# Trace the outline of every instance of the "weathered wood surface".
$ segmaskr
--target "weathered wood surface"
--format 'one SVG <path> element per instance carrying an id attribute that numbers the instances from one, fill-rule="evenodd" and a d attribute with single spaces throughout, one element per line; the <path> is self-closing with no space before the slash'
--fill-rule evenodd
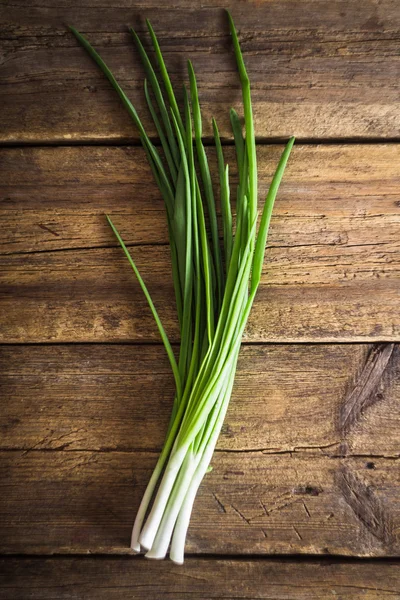
<path id="1" fill-rule="evenodd" d="M 398 42 L 400 19 L 397 0 L 338 0 L 328 4 L 323 0 L 273 0 L 269 2 L 223 0 L 194 3 L 188 0 L 176 0 L 172 6 L 159 1 L 139 3 L 127 0 L 117 6 L 94 0 L 87 6 L 76 0 L 72 2 L 30 1 L 21 5 L 13 3 L 2 7 L 1 16 L 2 79 L 0 124 L 1 142 L 21 143 L 137 140 L 137 133 L 110 86 L 67 29 L 65 24 L 73 24 L 85 34 L 104 57 L 137 107 L 147 126 L 149 121 L 143 98 L 143 73 L 127 25 L 132 25 L 141 33 L 145 31 L 144 17 L 150 17 L 158 34 L 173 81 L 179 88 L 186 78 L 185 67 L 187 57 L 192 59 L 198 75 L 206 136 L 210 135 L 210 116 L 217 116 L 224 137 L 231 137 L 227 110 L 232 104 L 240 109 L 240 88 L 223 6 L 231 9 L 237 25 L 252 84 L 257 135 L 264 138 L 296 136 L 304 138 L 399 138 L 399 67 Z"/>
<path id="2" fill-rule="evenodd" d="M 127 244 L 162 244 L 168 241 L 164 206 L 143 151 L 136 147 L 24 147 L 26 148 L 0 148 L 0 181 L 2 232 L 0 243 L 0 254 L 32 252 L 117 245 L 105 223 L 104 214 L 109 212 L 123 233 Z M 379 250 L 392 253 L 399 245 L 400 219 L 400 187 L 399 178 L 400 146 L 393 144 L 361 145 L 306 145 L 296 144 L 286 169 L 274 210 L 269 245 L 275 253 L 283 246 L 295 253 L 297 247 L 311 246 L 314 252 L 327 252 L 332 245 L 356 254 L 360 252 L 370 262 L 369 253 Z M 262 146 L 257 147 L 259 179 L 259 198 L 263 200 L 284 146 Z M 237 181 L 234 148 L 227 147 L 223 150 L 229 164 L 233 190 Z M 209 150 L 212 174 L 217 175 L 215 153 Z"/>
<path id="3" fill-rule="evenodd" d="M 400 552 L 400 472 L 398 468 L 399 350 L 391 344 L 372 346 L 296 346 L 244 347 L 234 394 L 210 475 L 205 478 L 196 502 L 186 547 L 190 553 L 263 554 L 290 553 L 335 554 L 367 556 L 397 556 Z M 1 406 L 2 438 L 0 456 L 0 508 L 1 528 L 0 553 L 127 553 L 131 523 L 158 453 L 171 402 L 172 387 L 160 348 L 102 346 L 2 347 L 2 392 L 10 400 Z"/>
<path id="4" fill-rule="evenodd" d="M 337 554 L 351 556 L 400 556 L 400 473 L 397 459 L 373 458 L 373 466 L 367 458 L 333 458 L 315 450 L 273 455 L 260 452 L 216 452 L 212 461 L 213 470 L 205 477 L 197 496 L 188 533 L 186 549 L 189 554 Z M 37 554 L 56 553 L 128 553 L 131 528 L 146 484 L 158 457 L 153 452 L 44 451 L 0 451 L 1 478 L 0 509 L 1 529 L 0 552 Z"/>
<path id="5" fill-rule="evenodd" d="M 340 345 L 275 345 L 242 347 L 232 400 L 218 446 L 221 451 L 260 451 L 271 453 L 311 450 L 330 456 L 363 456 L 400 457 L 400 354 L 399 347 L 391 344 L 369 345 Z M 0 346 L 0 395 L 8 401 L 0 403 L 0 450 L 124 451 L 160 449 L 167 428 L 173 397 L 173 381 L 164 349 L 159 346 L 101 345 L 39 346 Z"/>
<path id="6" fill-rule="evenodd" d="M 193 598 L 197 600 L 306 600 L 393 600 L 400 597 L 400 574 L 399 563 L 375 561 L 351 561 L 346 563 L 335 560 L 330 561 L 258 560 L 217 560 L 188 558 L 183 566 L 178 567 L 170 562 L 162 563 L 129 558 L 96 558 L 90 557 L 64 558 L 4 558 L 0 560 L 0 600 L 55 600 L 112 600 L 143 600 L 158 600 L 168 597 L 178 600 Z"/>
<path id="7" fill-rule="evenodd" d="M 2 291 L 0 321 L 1 339 L 6 342 L 79 341 L 159 341 L 159 336 L 141 292 L 104 219 L 104 212 L 110 212 L 128 244 L 135 244 L 134 256 L 148 284 L 171 338 L 177 340 L 176 318 L 173 307 L 171 277 L 166 277 L 169 267 L 169 250 L 164 244 L 166 240 L 164 208 L 139 148 L 26 148 L 2 150 L 3 238 L 0 255 Z M 277 202 L 260 290 L 246 333 L 247 341 L 397 341 L 400 335 L 399 298 L 399 250 L 400 216 L 398 171 L 399 149 L 396 145 L 362 146 L 300 146 L 295 149 Z M 259 151 L 261 193 L 265 192 L 282 147 L 261 147 Z"/>
<path id="8" fill-rule="evenodd" d="M 296 146 L 275 210 L 261 288 L 246 334 L 246 342 L 280 342 L 243 346 L 232 402 L 212 465 L 198 496 L 188 538 L 189 554 L 242 555 L 241 561 L 190 558 L 183 568 L 122 556 L 111 558 L 5 558 L 0 561 L 0 598 L 80 598 L 159 597 L 306 599 L 375 599 L 400 597 L 399 568 L 394 562 L 247 561 L 244 555 L 301 554 L 388 557 L 400 556 L 400 495 L 399 452 L 400 353 L 399 280 L 400 198 L 398 145 Z M 140 148 L 113 146 L 0 149 L 0 198 L 2 203 L 0 253 L 0 340 L 12 344 L 0 346 L 0 467 L 0 553 L 127 554 L 132 521 L 163 440 L 174 386 L 163 350 L 159 345 L 113 345 L 105 342 L 152 342 L 160 340 L 142 295 L 103 218 L 109 212 L 133 251 L 173 341 L 178 338 L 172 300 L 164 209 Z M 88 6 L 76 1 L 31 0 L 0 7 L 0 144 L 61 144 L 138 142 L 137 133 L 112 89 L 64 25 L 72 23 L 85 33 L 109 63 L 149 126 L 142 90 L 143 72 L 126 27 L 131 24 L 143 34 L 145 16 L 153 21 L 175 84 L 185 80 L 185 58 L 192 58 L 198 75 L 206 140 L 210 139 L 210 117 L 216 115 L 224 140 L 231 139 L 227 110 L 232 105 L 241 110 L 240 88 L 223 8 L 229 4 L 237 24 L 252 83 L 258 141 L 283 139 L 292 134 L 309 141 L 399 139 L 399 48 L 400 14 L 396 0 L 336 1 L 328 5 L 324 0 L 205 1 L 200 4 L 177 0 L 172 8 L 158 1 L 141 5 L 125 0 L 117 7 L 92 0 Z M 282 148 L 259 146 L 261 194 L 263 196 Z M 353 343 L 299 346 L 281 342 L 327 342 Z M 41 345 L 34 342 L 73 342 L 69 345 Z M 233 164 L 232 148 L 225 148 L 228 161 Z"/>

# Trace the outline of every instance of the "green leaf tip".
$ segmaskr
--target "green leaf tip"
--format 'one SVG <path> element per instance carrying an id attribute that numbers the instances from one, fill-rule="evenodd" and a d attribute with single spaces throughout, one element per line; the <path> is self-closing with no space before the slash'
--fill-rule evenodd
<path id="1" fill-rule="evenodd" d="M 170 362 L 171 368 L 174 376 L 176 388 L 176 393 L 179 399 L 182 395 L 182 384 L 177 363 L 169 340 L 153 302 L 151 296 L 143 279 L 133 259 L 120 234 L 109 216 L 107 214 L 106 218 L 113 232 L 124 252 L 126 257 L 132 268 L 147 301 L 154 318 L 157 326 Z"/>

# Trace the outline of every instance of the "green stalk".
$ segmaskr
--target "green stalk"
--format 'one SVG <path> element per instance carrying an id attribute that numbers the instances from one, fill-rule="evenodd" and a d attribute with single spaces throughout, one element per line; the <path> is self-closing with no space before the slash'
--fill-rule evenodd
<path id="1" fill-rule="evenodd" d="M 180 113 L 175 96 L 171 82 L 169 76 L 158 41 L 153 29 L 149 20 L 145 20 L 147 25 L 155 52 L 157 61 L 159 66 L 162 78 L 168 97 L 170 104 L 171 109 L 174 115 L 179 127 L 182 137 L 184 137 L 184 128 Z"/>
<path id="2" fill-rule="evenodd" d="M 133 37 L 141 58 L 147 76 L 152 87 L 161 116 L 173 158 L 175 164 L 168 163 L 170 167 L 171 175 L 176 180 L 177 173 L 180 163 L 180 156 L 178 147 L 173 132 L 167 108 L 166 108 L 162 92 L 157 78 L 149 58 L 138 36 L 134 30 L 130 27 L 130 31 Z"/>
<path id="3" fill-rule="evenodd" d="M 257 239 L 254 257 L 252 274 L 251 289 L 256 288 L 260 282 L 265 249 L 270 222 L 273 208 L 277 193 L 292 149 L 296 138 L 292 137 L 287 144 L 281 158 L 269 189 L 264 206 Z"/>
<path id="4" fill-rule="evenodd" d="M 199 359 L 201 352 L 201 316 L 203 303 L 202 296 L 200 249 L 199 234 L 196 201 L 196 178 L 193 149 L 191 116 L 189 99 L 185 88 L 184 100 L 186 135 L 186 140 L 188 171 L 190 184 L 190 196 L 192 204 L 191 207 L 193 239 L 193 262 L 195 286 L 195 317 L 193 347 L 188 373 L 185 386 L 184 395 L 189 395 L 193 379 L 198 368 Z"/>
<path id="5" fill-rule="evenodd" d="M 243 162 L 245 147 L 245 142 L 243 137 L 242 128 L 239 117 L 236 111 L 232 107 L 230 110 L 230 118 L 235 144 L 237 163 L 239 178 L 240 182 L 243 177 Z"/>
<path id="6" fill-rule="evenodd" d="M 229 170 L 229 166 L 225 165 L 222 147 L 216 120 L 212 119 L 217 155 L 220 183 L 220 189 L 221 211 L 223 227 L 224 246 L 226 270 L 228 270 L 232 251 L 233 238 L 232 231 L 232 219 L 230 203 Z"/>
<path id="7" fill-rule="evenodd" d="M 181 345 L 179 368 L 182 380 L 186 374 L 187 362 L 186 358 L 190 350 L 189 346 L 190 342 L 192 303 L 192 285 L 193 281 L 192 256 L 192 213 L 191 182 L 189 172 L 189 168 L 186 155 L 185 145 L 180 132 L 179 127 L 173 112 L 171 112 L 179 146 L 180 151 L 185 183 L 185 191 L 184 196 L 185 200 L 184 215 L 185 213 L 184 228 L 185 252 L 183 307 L 183 315 Z"/>
<path id="8" fill-rule="evenodd" d="M 134 107 L 120 86 L 112 73 L 106 64 L 86 39 L 73 27 L 68 27 L 92 58 L 93 58 L 112 85 L 118 94 L 129 113 L 135 124 L 139 130 L 142 142 L 149 152 L 156 166 L 161 182 L 168 192 L 168 202 L 173 203 L 173 194 L 171 186 L 164 169 L 159 153 L 151 142 Z"/>
<path id="9" fill-rule="evenodd" d="M 144 81 L 144 91 L 147 104 L 154 123 L 164 152 L 174 186 L 176 186 L 177 182 L 177 170 L 166 138 L 162 127 L 155 109 L 151 99 L 148 87 L 147 78 Z"/>
<path id="10" fill-rule="evenodd" d="M 182 292 L 179 277 L 179 269 L 177 247 L 176 240 L 173 229 L 173 215 L 170 211 L 167 199 L 167 193 L 158 175 L 158 172 L 150 154 L 146 146 L 143 146 L 153 175 L 162 195 L 166 207 L 168 230 L 170 243 L 171 259 L 173 282 L 177 308 L 178 320 L 181 328 L 182 326 Z"/>
<path id="11" fill-rule="evenodd" d="M 139 283 L 148 303 L 158 328 L 165 348 L 170 362 L 175 381 L 176 389 L 178 398 L 180 398 L 182 394 L 182 384 L 179 371 L 171 345 L 152 300 L 147 288 L 141 276 L 139 271 L 121 237 L 118 231 L 114 225 L 110 217 L 107 215 L 106 217 L 131 266 Z"/>
<path id="12" fill-rule="evenodd" d="M 214 260 L 213 262 L 215 270 L 217 282 L 217 308 L 219 309 L 222 299 L 224 283 L 223 279 L 222 260 L 219 242 L 218 228 L 215 201 L 207 156 L 202 141 L 202 123 L 196 78 L 192 64 L 188 60 L 188 67 L 193 114 L 196 146 L 202 181 L 205 194 L 210 222 L 212 245 Z"/>
<path id="13" fill-rule="evenodd" d="M 199 228 L 199 233 L 202 256 L 202 263 L 206 294 L 205 300 L 208 341 L 210 345 L 214 335 L 214 301 L 212 285 L 212 266 L 210 263 L 210 252 L 207 235 L 204 212 L 202 202 L 200 188 L 196 176 L 196 202 L 197 216 Z"/>
<path id="14" fill-rule="evenodd" d="M 229 23 L 234 49 L 237 64 L 242 88 L 242 94 L 244 110 L 246 137 L 246 142 L 249 164 L 249 221 L 253 222 L 255 214 L 257 210 L 257 168 L 256 149 L 253 117 L 250 86 L 250 82 L 244 62 L 234 23 L 231 14 L 227 11 Z"/>

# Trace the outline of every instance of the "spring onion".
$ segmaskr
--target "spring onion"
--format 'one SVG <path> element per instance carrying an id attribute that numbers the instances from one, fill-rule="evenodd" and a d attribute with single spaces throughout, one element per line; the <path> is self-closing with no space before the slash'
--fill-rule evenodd
<path id="1" fill-rule="evenodd" d="M 75 28 L 69 28 L 95 61 L 114 87 L 135 123 L 151 169 L 165 204 L 171 255 L 172 273 L 181 339 L 178 358 L 174 353 L 147 287 L 111 218 L 107 219 L 135 274 L 149 304 L 168 356 L 175 382 L 175 393 L 170 421 L 163 448 L 142 499 L 133 528 L 131 546 L 135 553 L 145 549 L 148 558 L 163 559 L 169 550 L 170 558 L 177 563 L 183 563 L 185 541 L 196 493 L 210 463 L 231 396 L 243 332 L 260 282 L 267 236 L 274 202 L 294 141 L 290 139 L 282 155 L 265 200 L 258 229 L 257 157 L 249 80 L 232 18 L 228 11 L 229 25 L 241 83 L 244 109 L 244 133 L 238 114 L 231 108 L 230 117 L 235 145 L 239 181 L 236 191 L 236 223 L 233 229 L 230 178 L 216 121 L 212 121 L 217 155 L 222 232 L 218 226 L 216 192 L 211 175 L 207 153 L 202 140 L 202 118 L 196 77 L 192 64 L 188 62 L 189 90 L 183 87 L 183 111 L 179 108 L 158 41 L 151 24 L 146 21 L 157 60 L 154 67 L 135 30 L 131 32 L 146 73 L 144 85 L 145 98 L 160 140 L 160 147 L 152 143 L 134 107 L 100 56 Z"/>

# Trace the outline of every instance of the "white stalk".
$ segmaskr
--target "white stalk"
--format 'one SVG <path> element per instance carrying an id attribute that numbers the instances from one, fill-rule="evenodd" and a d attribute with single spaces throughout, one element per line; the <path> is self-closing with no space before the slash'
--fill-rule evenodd
<path id="1" fill-rule="evenodd" d="M 192 479 L 203 455 L 204 449 L 217 421 L 221 406 L 228 392 L 230 381 L 228 377 L 223 382 L 223 387 L 214 406 L 213 414 L 203 438 L 198 452 L 194 453 L 192 445 L 188 450 L 173 487 L 171 494 L 165 507 L 162 519 L 151 547 L 145 556 L 148 558 L 161 559 L 166 556 L 175 524 L 187 492 L 191 484 Z"/>
<path id="2" fill-rule="evenodd" d="M 184 560 L 184 551 L 187 532 L 189 525 L 194 502 L 198 489 L 205 475 L 210 462 L 223 424 L 231 396 L 234 380 L 234 372 L 230 375 L 227 388 L 216 421 L 213 426 L 211 435 L 202 446 L 201 450 L 203 454 L 194 474 L 187 492 L 177 519 L 172 539 L 170 551 L 170 557 L 172 561 L 178 564 L 183 564 Z M 236 353 L 236 361 L 239 351 L 240 345 L 239 343 Z"/>
<path id="3" fill-rule="evenodd" d="M 147 550 L 151 549 L 167 504 L 170 494 L 188 450 L 189 443 L 175 450 L 173 449 L 152 508 L 150 513 L 140 535 L 139 540 L 140 544 Z"/>
<path id="4" fill-rule="evenodd" d="M 176 440 L 176 433 L 180 424 L 183 411 L 183 405 L 176 415 L 166 439 L 163 449 L 147 486 L 138 511 L 133 527 L 131 539 L 131 548 L 135 553 L 139 553 L 141 549 L 141 546 L 139 541 L 142 525 L 145 518 L 146 512 L 152 498 L 154 491 L 172 447 Z"/>
<path id="5" fill-rule="evenodd" d="M 139 542 L 139 538 L 142 526 L 146 513 L 147 509 L 152 497 L 155 488 L 161 473 L 165 460 L 163 462 L 159 459 L 148 484 L 140 504 L 138 512 L 133 527 L 131 539 L 131 548 L 135 553 L 139 553 L 141 550 L 141 546 Z"/>
<path id="6" fill-rule="evenodd" d="M 192 448 L 189 448 L 179 472 L 176 478 L 172 491 L 163 511 L 162 519 L 157 529 L 156 535 L 149 550 L 145 556 L 149 558 L 161 559 L 166 555 L 176 521 L 187 491 L 191 483 L 192 478 L 202 457 L 204 442 L 199 452 L 193 453 Z M 217 406 L 216 414 L 209 425 L 211 431 L 218 415 L 220 406 L 225 396 L 225 389 L 223 389 L 218 396 L 216 404 Z M 144 542 L 150 542 L 149 536 Z M 142 537 L 140 537 L 141 542 L 144 546 Z"/>
<path id="7" fill-rule="evenodd" d="M 172 532 L 178 515 L 194 473 L 199 463 L 200 456 L 195 456 L 190 448 L 187 454 L 169 500 L 152 546 L 150 550 L 146 553 L 146 558 L 162 559 L 166 556 L 171 539 Z"/>
<path id="8" fill-rule="evenodd" d="M 224 386 L 220 393 L 214 406 L 212 418 L 211 418 L 199 449 L 196 453 L 193 453 L 193 446 L 189 449 L 179 474 L 168 502 L 161 522 L 151 549 L 145 556 L 149 558 L 161 559 L 166 556 L 178 515 L 185 500 L 186 495 L 191 485 L 192 479 L 201 460 L 203 455 L 204 449 L 213 430 L 229 387 L 229 380 L 225 379 Z"/>
<path id="9" fill-rule="evenodd" d="M 201 482 L 206 472 L 208 466 L 211 460 L 215 444 L 205 451 L 192 479 L 177 519 L 171 542 L 170 555 L 171 560 L 178 564 L 183 564 L 184 560 L 184 553 L 186 537 L 195 498 Z"/>

